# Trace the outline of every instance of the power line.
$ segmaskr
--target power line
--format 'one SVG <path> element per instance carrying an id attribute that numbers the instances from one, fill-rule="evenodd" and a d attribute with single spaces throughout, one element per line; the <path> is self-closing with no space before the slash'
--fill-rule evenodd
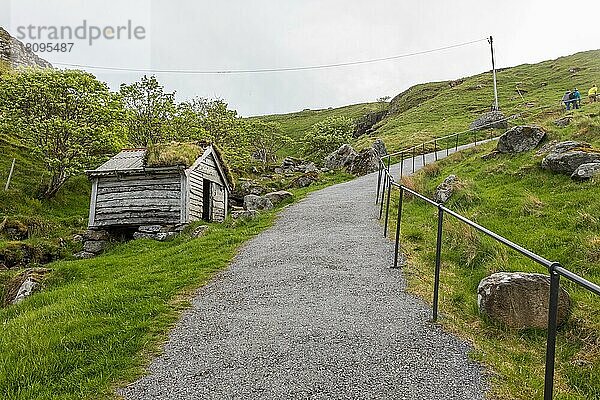
<path id="1" fill-rule="evenodd" d="M 461 47 L 488 40 L 485 38 L 472 41 L 421 51 L 379 58 L 319 65 L 292 67 L 230 70 L 188 70 L 166 69 L 140 69 L 121 67 L 96 66 L 80 64 L 56 63 L 52 64 L 68 67 L 94 69 L 111 71 L 130 72 L 161 73 L 194 74 L 200 75 L 221 74 L 242 74 L 265 73 L 315 70 L 350 66 L 374 63 L 416 56 Z"/>

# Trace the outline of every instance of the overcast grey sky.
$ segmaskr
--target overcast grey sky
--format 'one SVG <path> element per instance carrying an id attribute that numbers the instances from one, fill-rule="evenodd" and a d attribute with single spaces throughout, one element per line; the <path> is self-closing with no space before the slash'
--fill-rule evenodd
<path id="1" fill-rule="evenodd" d="M 435 0 L 406 1 L 394 0 L 226 0 L 222 1 L 164 0 L 0 0 L 0 24 L 15 36 L 20 26 L 81 26 L 84 19 L 90 25 L 105 28 L 131 24 L 145 29 L 143 39 L 98 39 L 90 46 L 87 40 L 69 40 L 75 43 L 70 53 L 37 53 L 54 64 L 63 63 L 138 69 L 219 70 L 273 68 L 325 64 L 384 57 L 426 50 L 494 36 L 499 67 L 535 62 L 581 51 L 600 48 L 600 0 L 559 1 L 555 0 L 473 0 L 457 1 Z M 223 98 L 243 115 L 278 113 L 372 101 L 384 95 L 393 96 L 416 83 L 457 78 L 490 70 L 489 46 L 485 41 L 465 47 L 402 59 L 370 64 L 319 70 L 235 75 L 191 75 L 157 72 L 158 79 L 181 100 L 196 96 Z M 85 67 L 116 90 L 120 83 L 138 80 L 144 72 L 114 72 Z M 40 42 L 27 36 L 23 42 Z"/>

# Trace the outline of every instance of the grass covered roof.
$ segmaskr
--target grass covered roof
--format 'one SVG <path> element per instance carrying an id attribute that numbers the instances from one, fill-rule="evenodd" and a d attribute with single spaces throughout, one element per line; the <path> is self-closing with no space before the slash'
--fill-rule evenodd
<path id="1" fill-rule="evenodd" d="M 220 150 L 215 145 L 201 142 L 170 142 L 159 144 L 148 144 L 146 152 L 145 166 L 150 168 L 163 167 L 183 166 L 187 168 L 191 167 L 199 157 L 201 157 L 206 149 L 211 146 L 229 184 L 233 187 L 234 181 L 231 171 L 224 159 Z"/>

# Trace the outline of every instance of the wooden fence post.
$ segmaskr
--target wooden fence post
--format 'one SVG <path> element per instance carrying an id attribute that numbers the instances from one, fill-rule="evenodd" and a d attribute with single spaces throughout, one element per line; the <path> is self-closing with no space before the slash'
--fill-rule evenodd
<path id="1" fill-rule="evenodd" d="M 7 181 L 5 187 L 5 191 L 8 191 L 12 176 L 14 169 L 16 158 L 13 158 L 12 164 L 11 167 Z"/>

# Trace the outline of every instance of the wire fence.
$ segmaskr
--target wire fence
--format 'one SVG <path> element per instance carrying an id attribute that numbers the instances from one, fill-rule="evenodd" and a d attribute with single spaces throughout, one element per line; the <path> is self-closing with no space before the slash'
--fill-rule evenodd
<path id="1" fill-rule="evenodd" d="M 437 161 L 440 155 L 448 155 L 461 149 L 459 142 L 462 135 L 475 140 L 463 147 L 470 147 L 494 139 L 493 133 L 486 135 L 478 141 L 477 131 L 470 130 L 427 141 L 421 144 L 380 158 L 377 188 L 376 204 L 380 204 L 379 213 L 379 219 L 384 218 L 384 236 L 387 238 L 390 212 L 390 199 L 392 190 L 398 190 L 399 196 L 397 215 L 393 266 L 398 267 L 403 209 L 403 200 L 405 192 L 437 209 L 437 228 L 433 296 L 433 320 L 438 321 L 439 307 L 440 277 L 444 218 L 451 217 L 473 228 L 491 238 L 497 242 L 521 254 L 547 269 L 550 276 L 550 282 L 547 341 L 545 363 L 544 400 L 551 400 L 553 396 L 555 355 L 557 331 L 557 322 L 560 276 L 595 294 L 600 296 L 600 286 L 564 268 L 559 262 L 551 261 L 478 224 L 457 212 L 452 210 L 395 180 L 390 171 L 393 158 L 400 157 L 400 179 L 403 175 L 406 161 L 410 174 L 415 172 L 415 160 L 421 161 L 421 167 L 426 165 L 428 160 L 433 162 Z M 433 153 L 425 153 L 433 145 Z M 505 120 L 516 118 L 515 114 Z"/>

